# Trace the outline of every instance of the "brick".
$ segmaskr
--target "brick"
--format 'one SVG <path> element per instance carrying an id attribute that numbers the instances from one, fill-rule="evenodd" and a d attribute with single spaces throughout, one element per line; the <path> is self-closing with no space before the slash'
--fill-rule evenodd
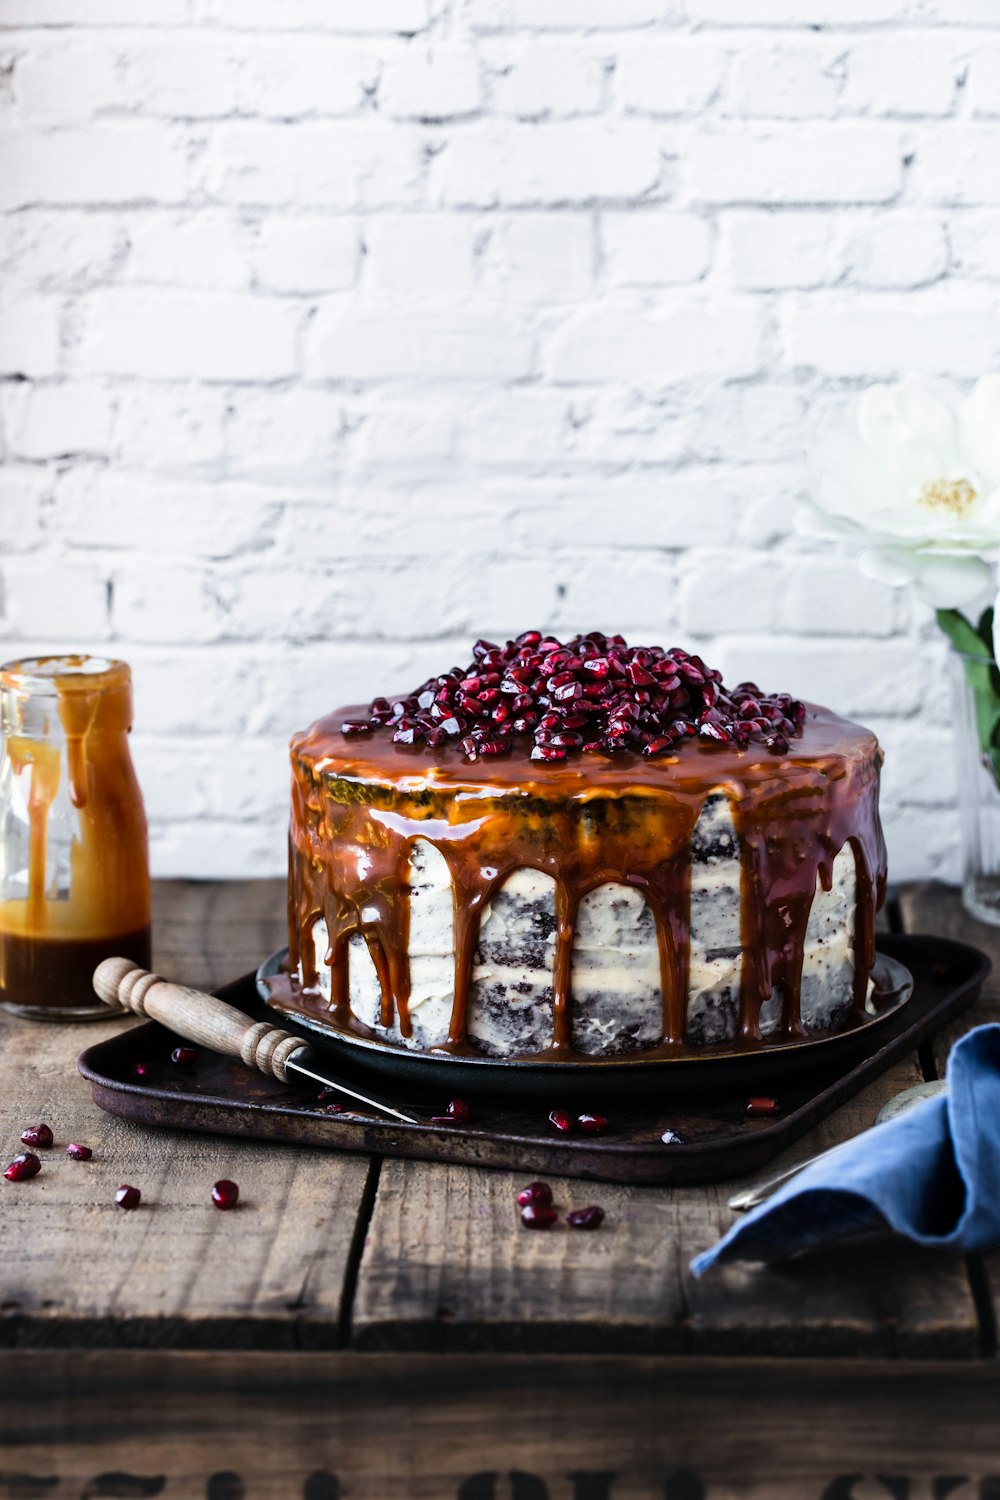
<path id="1" fill-rule="evenodd" d="M 484 273 L 488 284 L 502 300 L 542 306 L 556 302 L 582 300 L 592 293 L 594 282 L 594 232 L 590 219 L 566 214 L 537 214 L 525 213 L 499 220 L 494 228 L 483 256 Z"/>
<path id="2" fill-rule="evenodd" d="M 725 681 L 756 680 L 765 692 L 786 691 L 810 701 L 832 705 L 844 716 L 905 716 L 919 711 L 925 694 L 925 669 L 912 643 L 904 640 L 868 641 L 856 639 L 803 640 L 726 633 L 717 637 L 712 646 L 712 664 L 723 671 Z"/>
<path id="3" fill-rule="evenodd" d="M 383 400 L 364 417 L 353 449 L 357 463 L 367 471 L 401 468 L 406 475 L 428 470 L 437 477 L 441 464 L 453 464 L 459 449 L 459 417 L 451 404 L 398 398 Z M 463 413 L 466 424 L 469 420 L 467 411 Z"/>
<path id="4" fill-rule="evenodd" d="M 463 132 L 453 137 L 434 162 L 433 179 L 444 202 L 459 205 L 545 205 L 628 200 L 651 190 L 660 178 L 662 163 L 659 143 L 644 124 L 581 120 Z"/>
<path id="5" fill-rule="evenodd" d="M 19 299 L 0 307 L 0 376 L 43 377 L 57 373 L 60 363 L 60 304 L 52 297 L 36 297 Z"/>
<path id="6" fill-rule="evenodd" d="M 276 124 L 257 122 L 222 124 L 210 136 L 207 173 L 209 190 L 227 202 L 262 206 L 286 204 L 345 208 L 412 202 L 419 196 L 423 177 L 423 160 L 420 138 L 388 126 L 331 121 Z"/>
<path id="7" fill-rule="evenodd" d="M 948 231 L 956 271 L 963 276 L 995 280 L 1000 278 L 1000 210 L 970 210 L 953 213 L 949 216 Z"/>
<path id="8" fill-rule="evenodd" d="M 553 618 L 556 628 L 566 632 L 595 628 L 607 631 L 620 631 L 633 640 L 659 640 L 664 631 L 676 629 L 677 568 L 674 559 L 665 554 L 634 552 L 619 554 L 604 551 L 587 554 L 571 554 L 555 562 L 556 581 L 560 594 Z M 525 617 L 538 617 L 528 609 Z"/>
<path id="9" fill-rule="evenodd" d="M 178 564 L 158 557 L 147 561 L 133 558 L 116 572 L 113 599 L 113 617 L 117 634 L 145 642 L 211 643 L 231 633 L 232 585 L 215 570 Z"/>
<path id="10" fill-rule="evenodd" d="M 580 30 L 614 29 L 660 22 L 668 16 L 673 7 L 664 0 L 579 0 L 470 0 L 469 15 L 471 23 L 475 28 L 488 31 L 521 28 Z"/>
<path id="11" fill-rule="evenodd" d="M 889 201 L 899 193 L 902 183 L 902 154 L 897 137 L 889 130 L 859 125 L 836 124 L 781 130 L 734 131 L 693 137 L 687 157 L 687 173 L 692 197 L 708 202 L 815 203 L 856 203 Z"/>
<path id="12" fill-rule="evenodd" d="M 390 63 L 384 70 L 379 87 L 378 97 L 380 110 L 392 117 L 403 119 L 443 120 L 475 114 L 481 103 L 481 85 L 478 59 L 474 51 L 455 47 L 436 47 L 424 53 L 416 53 L 411 49 L 404 58 Z"/>
<path id="13" fill-rule="evenodd" d="M 490 64 L 496 75 L 495 104 L 498 111 L 521 119 L 563 118 L 598 112 L 603 105 L 606 87 L 606 61 L 594 52 L 580 48 L 578 36 L 570 40 L 532 39 L 530 44 L 503 57 L 493 56 Z"/>
<path id="14" fill-rule="evenodd" d="M 877 720 L 868 724 L 877 735 L 886 755 L 885 796 L 888 806 L 902 794 L 906 803 L 917 807 L 952 806 L 957 794 L 954 737 L 950 727 L 936 728 L 926 723 L 921 715 L 917 720 Z"/>
<path id="15" fill-rule="evenodd" d="M 108 281 L 127 250 L 127 232 L 121 212 L 74 212 L 28 209 L 0 217 L 0 270 L 6 290 L 69 290 Z"/>
<path id="16" fill-rule="evenodd" d="M 712 471 L 708 473 L 682 471 L 668 476 L 633 473 L 600 480 L 586 475 L 571 481 L 554 476 L 531 484 L 519 481 L 502 494 L 508 510 L 512 545 L 556 550 L 586 542 L 587 548 L 624 550 L 677 549 L 706 543 L 721 545 L 737 531 L 743 502 L 744 481 Z"/>
<path id="17" fill-rule="evenodd" d="M 550 343 L 548 363 L 552 380 L 571 383 L 604 380 L 663 381 L 703 373 L 721 373 L 731 377 L 755 373 L 762 361 L 762 331 L 759 310 L 747 304 L 715 304 L 709 309 L 683 305 L 673 309 L 598 308 L 581 314 L 558 332 Z"/>
<path id="18" fill-rule="evenodd" d="M 84 306 L 86 324 L 75 354 L 76 368 L 106 374 L 170 379 L 237 380 L 275 380 L 295 373 L 298 312 L 293 308 L 264 298 L 159 291 L 155 294 L 123 289 L 90 293 Z"/>
<path id="19" fill-rule="evenodd" d="M 845 303 L 842 299 L 821 299 L 789 310 L 786 320 L 786 342 L 790 361 L 836 376 L 893 377 L 911 373 L 942 374 L 972 378 L 993 367 L 1000 358 L 1000 312 L 993 306 L 955 305 L 912 296 L 893 304 L 886 298 Z"/>
<path id="20" fill-rule="evenodd" d="M 4 555 L 32 551 L 45 540 L 44 514 L 51 488 L 52 476 L 34 465 L 15 464 L 8 461 L 0 470 L 0 550 Z"/>
<path id="21" fill-rule="evenodd" d="M 74 565 L 47 559 L 40 561 L 30 557 L 5 558 L 3 573 L 6 622 L 6 633 L 10 639 L 60 643 L 106 639 L 109 633 L 107 605 L 107 575 L 96 565 Z"/>
<path id="22" fill-rule="evenodd" d="M 201 880 L 245 878 L 248 871 L 261 878 L 284 875 L 288 857 L 283 852 L 282 827 L 288 820 L 259 823 L 234 821 L 231 815 L 223 818 L 162 824 L 152 828 L 150 835 L 150 867 L 154 878 L 173 878 L 193 873 Z"/>
<path id="23" fill-rule="evenodd" d="M 817 26 L 843 26 L 901 20 L 908 16 L 911 0 L 688 0 L 687 12 L 691 20 L 725 25 Z"/>
<path id="24" fill-rule="evenodd" d="M 22 459 L 41 460 L 83 455 L 106 458 L 110 453 L 116 406 L 116 395 L 92 380 L 84 382 L 62 381 L 56 384 L 25 384 L 6 388 L 0 396 L 3 424 L 9 451 Z"/>
<path id="25" fill-rule="evenodd" d="M 129 228 L 127 252 L 123 256 L 121 279 L 130 282 L 206 290 L 239 291 L 250 288 L 250 272 L 240 225 L 235 214 L 201 209 L 193 212 L 144 215 Z"/>
<path id="26" fill-rule="evenodd" d="M 4 23 L 6 27 L 27 26 L 37 27 L 81 24 L 90 27 L 135 24 L 136 12 L 132 0 L 7 0 L 4 9 Z M 144 0 L 142 19 L 144 24 L 168 26 L 185 24 L 190 18 L 190 0 Z"/>
<path id="27" fill-rule="evenodd" d="M 914 189 L 922 200 L 936 203 L 973 206 L 1000 204 L 1000 171 L 996 168 L 1000 155 L 1000 127 L 963 125 L 954 131 L 943 129 L 921 134 L 917 140 L 912 170 Z"/>
<path id="28" fill-rule="evenodd" d="M 228 455 L 226 427 L 229 401 L 229 392 L 196 386 L 151 386 L 128 381 L 120 391 L 113 437 L 113 456 L 118 463 L 168 472 L 188 472 L 195 468 L 214 467 L 223 463 Z"/>
<path id="29" fill-rule="evenodd" d="M 819 47 L 812 41 L 807 47 L 772 47 L 741 52 L 734 60 L 725 109 L 727 115 L 758 117 L 801 118 L 831 117 L 836 111 L 844 72 L 839 49 L 833 46 Z"/>
<path id="30" fill-rule="evenodd" d="M 691 39 L 645 38 L 640 42 L 630 43 L 620 50 L 615 74 L 617 92 L 625 110 L 661 115 L 698 113 L 704 109 L 720 87 L 727 57 L 721 49 Z"/>
<path id="31" fill-rule="evenodd" d="M 283 35 L 272 32 L 264 42 L 253 37 L 239 39 L 236 99 L 241 113 L 279 120 L 293 120 L 308 116 L 345 116 L 359 111 L 378 82 L 382 66 L 379 54 L 372 46 L 319 35 Z"/>
<path id="32" fill-rule="evenodd" d="M 279 28 L 291 31 L 323 31 L 348 34 L 415 33 L 425 28 L 429 19 L 428 0 L 365 0 L 362 6 L 352 0 L 282 0 Z M 204 0 L 202 11 L 208 19 L 240 29 L 257 29 L 272 33 L 276 28 L 276 14 L 272 0 Z"/>
<path id="33" fill-rule="evenodd" d="M 150 122 L 124 122 L 82 129 L 76 128 L 45 133 L 6 131 L 4 151 L 4 169 L 0 177 L 0 210 L 35 204 L 178 202 L 186 193 L 186 152 L 184 138 L 175 128 Z"/>
<path id="34" fill-rule="evenodd" d="M 633 212 L 604 213 L 601 222 L 601 242 L 610 280 L 614 285 L 670 285 L 699 280 L 708 271 L 712 250 L 712 228 L 708 221 L 693 214 Z"/>
<path id="35" fill-rule="evenodd" d="M 231 40 L 200 30 L 179 36 L 159 35 L 154 43 L 144 46 L 127 45 L 123 50 L 119 70 L 131 106 L 150 116 L 194 120 L 224 117 L 237 109 L 237 86 L 239 63 Z"/>
<path id="36" fill-rule="evenodd" d="M 843 253 L 850 279 L 859 285 L 895 288 L 915 287 L 932 283 L 946 274 L 949 262 L 949 246 L 946 225 L 942 219 L 910 214 L 881 214 L 877 219 L 848 233 Z"/>
<path id="37" fill-rule="evenodd" d="M 245 388 L 227 393 L 224 419 L 219 421 L 222 457 L 228 474 L 245 476 L 256 481 L 299 485 L 339 478 L 343 473 L 355 431 L 362 421 L 344 397 L 322 390 L 295 386 L 286 390 Z"/>
<path id="38" fill-rule="evenodd" d="M 79 468 L 61 476 L 56 487 L 55 522 L 62 539 L 77 548 L 93 547 L 112 552 L 144 552 L 155 537 L 157 552 L 223 560 L 249 553 L 260 553 L 272 545 L 281 514 L 281 498 L 265 487 L 219 481 L 169 481 L 145 474 L 114 469 L 90 470 Z"/>
<path id="39" fill-rule="evenodd" d="M 266 219 L 245 235 L 246 255 L 255 285 L 271 292 L 305 294 L 342 290 L 353 285 L 358 274 L 360 253 L 360 230 L 357 222 L 349 219 L 308 215 L 276 215 Z"/>
<path id="40" fill-rule="evenodd" d="M 935 878 L 954 885 L 960 883 L 962 875 L 961 830 L 955 810 L 923 810 L 917 817 L 911 808 L 895 810 L 890 807 L 883 812 L 882 819 L 886 839 L 890 870 L 894 881 Z"/>
<path id="41" fill-rule="evenodd" d="M 474 291 L 477 279 L 475 272 L 476 244 L 483 231 L 472 218 L 444 213 L 421 213 L 405 214 L 379 213 L 364 220 L 361 232 L 364 248 L 364 276 L 366 285 L 374 294 L 404 297 L 408 301 L 450 302 Z"/>
<path id="42" fill-rule="evenodd" d="M 68 40 L 62 37 L 35 41 L 15 61 L 13 75 L 15 118 L 24 126 L 73 124 L 90 121 L 98 111 L 111 106 L 127 107 L 128 93 L 122 86 L 119 71 L 120 52 L 112 43 L 93 34 L 85 40 L 71 32 Z"/>
<path id="43" fill-rule="evenodd" d="M 924 116 L 942 116 L 952 112 L 957 97 L 959 81 L 968 66 L 952 45 L 938 33 L 909 36 L 897 30 L 883 36 L 852 42 L 847 55 L 846 74 L 843 102 L 846 109 L 875 115 Z"/>
<path id="44" fill-rule="evenodd" d="M 826 554 L 819 556 L 807 555 L 788 558 L 786 581 L 777 602 L 777 622 L 780 628 L 803 635 L 890 636 L 897 626 L 897 591 L 862 576 L 854 559 L 829 558 Z"/>
<path id="45" fill-rule="evenodd" d="M 681 628 L 697 636 L 712 636 L 721 630 L 736 631 L 768 631 L 777 627 L 779 611 L 779 598 L 786 585 L 786 570 L 769 559 L 751 553 L 735 558 L 724 555 L 697 555 L 686 560 L 680 585 Z"/>
<path id="46" fill-rule="evenodd" d="M 974 114 L 983 117 L 1000 117 L 1000 42 L 987 42 L 979 40 L 973 52 L 969 66 L 968 89 L 971 107 Z"/>
<path id="47" fill-rule="evenodd" d="M 828 215 L 821 212 L 772 211 L 763 212 L 741 211 L 726 214 L 722 221 L 723 258 L 728 272 L 736 286 L 754 290 L 778 290 L 786 288 L 813 288 L 834 280 L 839 270 L 840 259 Z"/>
<path id="48" fill-rule="evenodd" d="M 534 389 L 520 389 L 488 395 L 467 412 L 463 421 L 461 435 L 465 453 L 470 463 L 489 469 L 511 469 L 523 464 L 568 463 L 581 451 L 581 425 L 586 421 L 585 406 L 567 393 L 539 387 Z"/>
<path id="49" fill-rule="evenodd" d="M 517 379 L 531 375 L 534 364 L 534 339 L 500 315 L 471 311 L 462 316 L 389 315 L 361 310 L 346 312 L 336 309 L 319 313 L 309 332 L 306 356 L 307 373 L 313 378 L 342 379 L 367 379 L 411 377 L 422 379 Z"/>

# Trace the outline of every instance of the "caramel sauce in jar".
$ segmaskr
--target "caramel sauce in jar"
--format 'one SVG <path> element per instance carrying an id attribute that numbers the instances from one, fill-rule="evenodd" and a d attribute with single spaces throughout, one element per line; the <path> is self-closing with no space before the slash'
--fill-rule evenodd
<path id="1" fill-rule="evenodd" d="M 0 668 L 0 726 L 3 732 L 3 758 L 0 764 L 0 1006 L 35 1019 L 79 1019 L 109 1014 L 93 993 L 93 968 L 105 957 L 122 953 L 147 968 L 150 962 L 150 891 L 146 817 L 127 742 L 132 720 L 131 674 L 125 662 L 86 655 L 29 658 Z"/>

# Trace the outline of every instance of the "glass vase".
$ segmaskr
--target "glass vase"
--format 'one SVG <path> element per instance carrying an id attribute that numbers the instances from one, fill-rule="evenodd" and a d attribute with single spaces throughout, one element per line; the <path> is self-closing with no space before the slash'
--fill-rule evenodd
<path id="1" fill-rule="evenodd" d="M 959 804 L 963 851 L 963 902 L 970 914 L 985 922 L 1000 926 L 1000 670 L 991 656 L 952 651 L 951 664 Z"/>

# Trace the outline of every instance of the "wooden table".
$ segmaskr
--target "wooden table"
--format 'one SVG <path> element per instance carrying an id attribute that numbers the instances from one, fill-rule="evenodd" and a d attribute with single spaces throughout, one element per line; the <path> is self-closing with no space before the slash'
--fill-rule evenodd
<path id="1" fill-rule="evenodd" d="M 180 1496 L 259 1500 L 730 1500 L 998 1499 L 1000 1495 L 1000 1371 L 996 1359 L 1000 1256 L 948 1258 L 891 1244 L 812 1258 L 777 1270 L 737 1267 L 693 1281 L 687 1263 L 728 1225 L 730 1185 L 669 1190 L 554 1183 L 558 1202 L 601 1201 L 608 1219 L 598 1234 L 526 1234 L 515 1222 L 513 1175 L 160 1131 L 119 1122 L 99 1112 L 73 1066 L 81 1048 L 129 1022 L 49 1026 L 0 1018 L 0 1148 L 15 1155 L 23 1126 L 46 1119 L 60 1142 L 79 1139 L 95 1147 L 92 1163 L 72 1163 L 56 1148 L 33 1183 L 0 1186 L 0 1497 Z M 244 972 L 284 940 L 284 883 L 161 882 L 156 889 L 156 969 L 206 988 Z M 866 1127 L 886 1098 L 941 1068 L 953 1036 L 943 1036 L 830 1118 L 782 1160 L 792 1162 Z M 928 886 L 903 889 L 895 912 L 906 930 L 948 933 L 986 949 L 1000 972 L 1000 933 L 966 917 L 954 890 Z M 220 1176 L 238 1181 L 243 1197 L 235 1214 L 214 1211 L 208 1191 Z M 959 1029 L 1000 1016 L 1000 979 L 996 975 Z M 128 1215 L 113 1207 L 113 1189 L 126 1180 L 143 1188 L 143 1209 Z"/>

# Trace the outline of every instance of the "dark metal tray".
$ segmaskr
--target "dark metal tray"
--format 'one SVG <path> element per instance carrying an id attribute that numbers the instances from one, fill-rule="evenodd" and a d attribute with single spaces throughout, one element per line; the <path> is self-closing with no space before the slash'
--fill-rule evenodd
<path id="1" fill-rule="evenodd" d="M 880 934 L 879 949 L 909 969 L 916 981 L 912 998 L 866 1038 L 863 1050 L 822 1061 L 800 1056 L 801 1066 L 786 1075 L 773 1092 L 781 1107 L 778 1117 L 749 1117 L 746 1112 L 747 1089 L 744 1082 L 661 1103 L 646 1099 L 607 1105 L 596 1094 L 586 1107 L 609 1117 L 605 1136 L 557 1136 L 547 1124 L 547 1109 L 561 1106 L 562 1100 L 506 1102 L 467 1095 L 474 1114 L 467 1125 L 409 1125 L 358 1115 L 325 1113 L 312 1091 L 287 1087 L 226 1057 L 203 1051 L 195 1069 L 181 1074 L 168 1060 L 177 1039 L 163 1027 L 149 1021 L 86 1049 L 78 1063 L 98 1105 L 123 1118 L 147 1124 L 277 1140 L 330 1148 L 641 1184 L 661 1184 L 718 1180 L 757 1169 L 974 1001 L 991 964 L 979 950 L 944 938 Z M 261 1020 L 272 1014 L 259 998 L 253 973 L 219 990 L 220 996 Z M 448 1098 L 399 1080 L 393 1096 L 431 1114 L 440 1112 Z M 352 1066 L 347 1049 L 339 1050 L 336 1069 L 346 1075 Z M 149 1062 L 151 1073 L 140 1081 L 132 1076 L 135 1062 Z M 660 1137 L 670 1129 L 680 1140 L 666 1145 Z"/>

